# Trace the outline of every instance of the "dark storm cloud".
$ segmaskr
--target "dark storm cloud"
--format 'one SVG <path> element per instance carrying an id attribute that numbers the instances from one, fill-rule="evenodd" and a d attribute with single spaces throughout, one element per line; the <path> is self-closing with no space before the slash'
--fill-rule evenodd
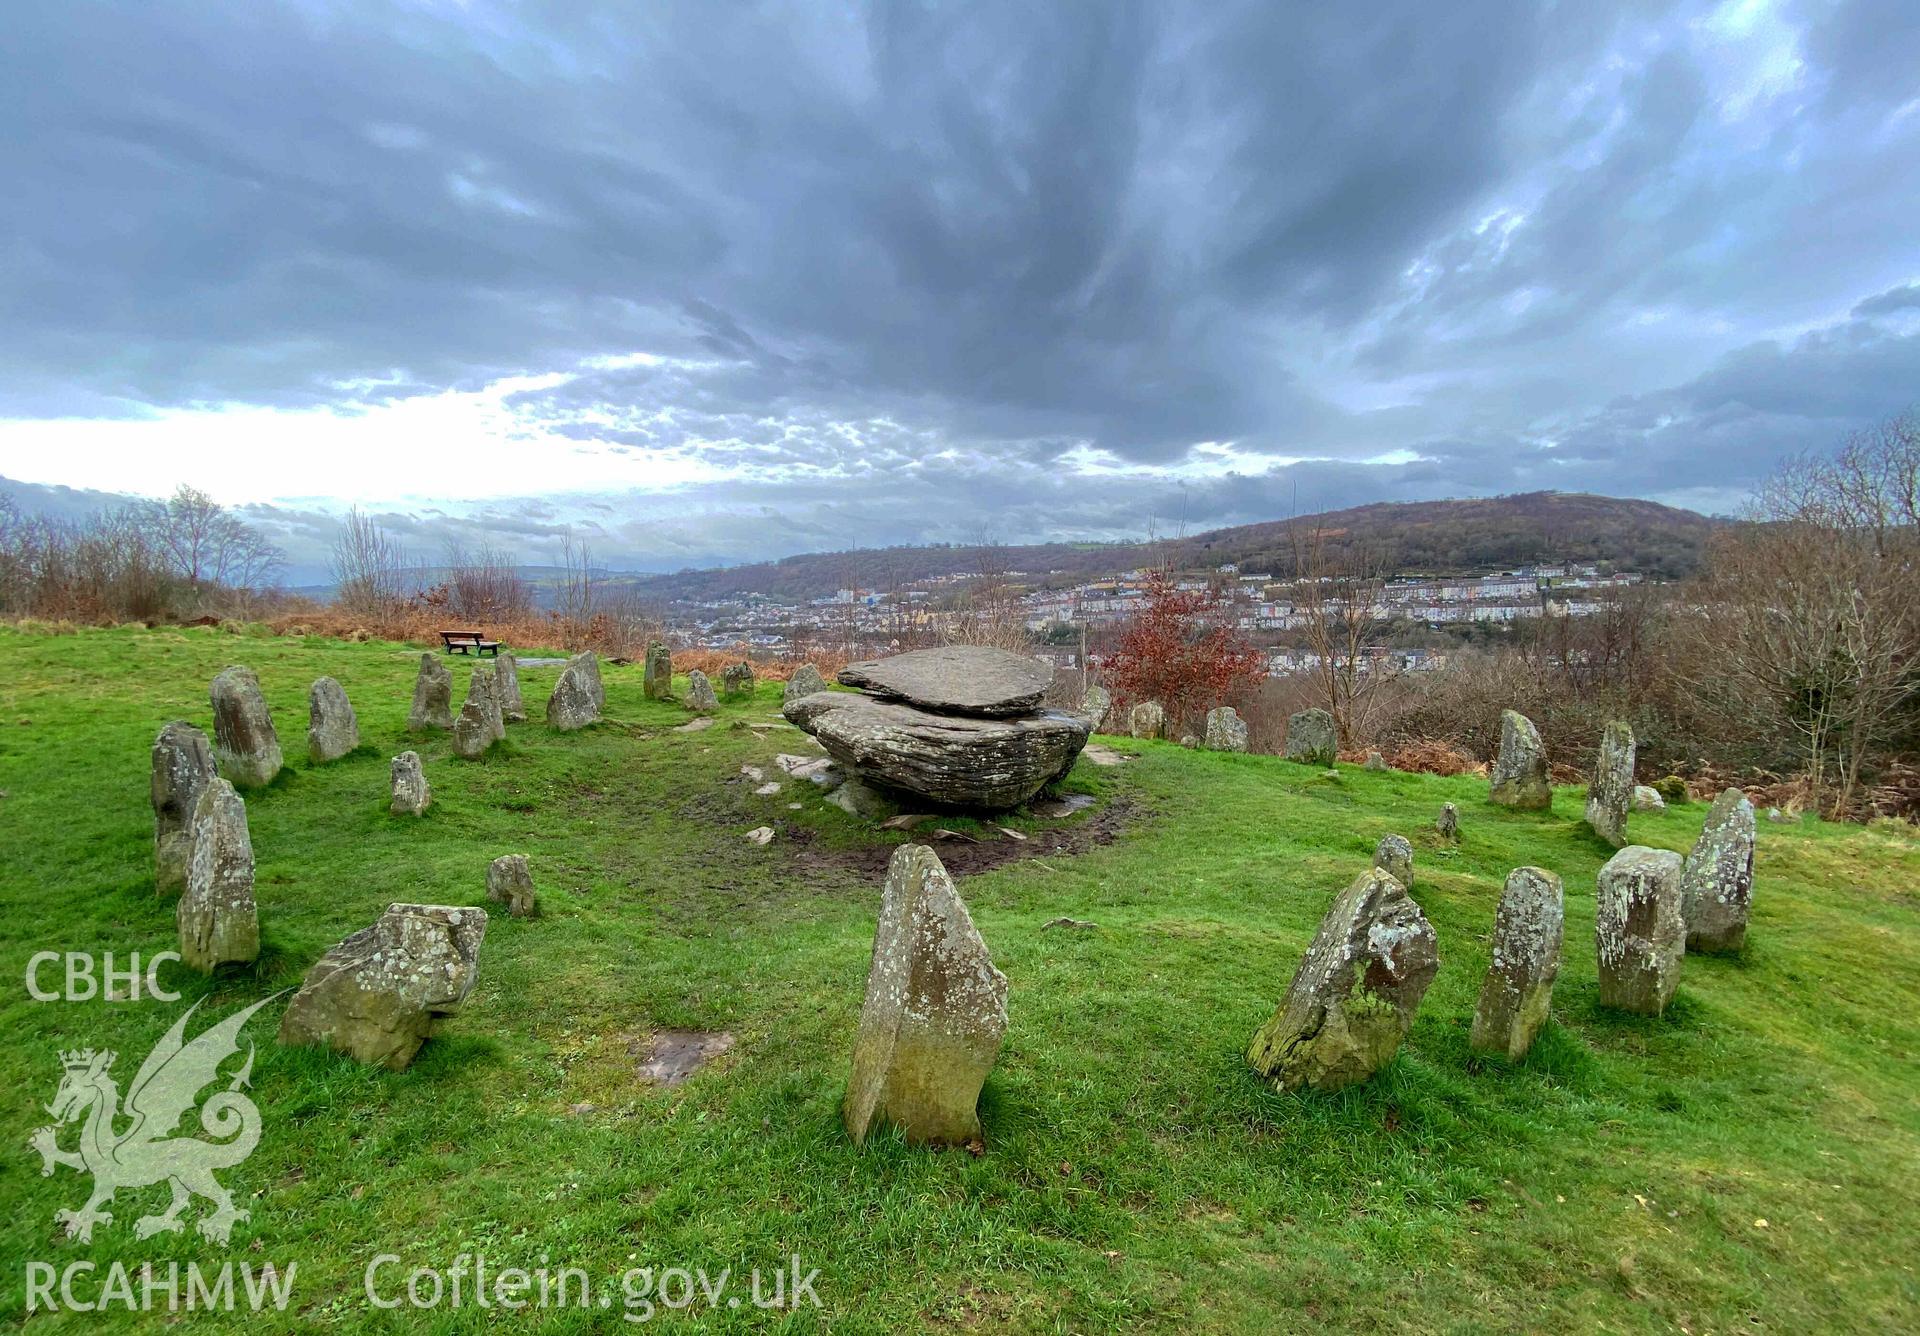
<path id="1" fill-rule="evenodd" d="M 1898 0 L 1542 5 L 1526 0 L 1327 6 L 1200 3 L 525 6 L 521 4 L 234 3 L 21 6 L 0 49 L 0 418 L 125 418 L 203 403 L 314 407 L 479 389 L 503 377 L 579 373 L 506 397 L 549 456 L 527 463 L 550 499 L 394 511 L 410 542 L 439 544 L 460 515 L 531 553 L 578 525 L 638 564 L 675 564 L 999 528 L 1007 538 L 1090 537 L 1271 517 L 1276 506 L 1561 486 L 1729 504 L 1774 461 L 1917 398 L 1914 335 L 1920 115 L 1911 73 L 1920 8 Z M 567 493 L 572 446 L 650 459 L 693 454 L 720 479 L 661 491 Z M 307 550 L 333 521 L 306 504 L 273 508 L 289 543 Z M 1205 442 L 1233 443 L 1230 475 L 1194 452 Z"/>

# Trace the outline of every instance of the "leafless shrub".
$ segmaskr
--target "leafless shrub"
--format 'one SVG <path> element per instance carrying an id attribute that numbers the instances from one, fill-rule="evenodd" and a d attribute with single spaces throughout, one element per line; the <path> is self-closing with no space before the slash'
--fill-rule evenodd
<path id="1" fill-rule="evenodd" d="M 344 611 L 377 623 L 396 618 L 414 591 L 408 573 L 409 561 L 397 537 L 355 507 L 346 515 L 341 534 L 333 545 L 331 569 L 335 584 L 335 601 Z"/>

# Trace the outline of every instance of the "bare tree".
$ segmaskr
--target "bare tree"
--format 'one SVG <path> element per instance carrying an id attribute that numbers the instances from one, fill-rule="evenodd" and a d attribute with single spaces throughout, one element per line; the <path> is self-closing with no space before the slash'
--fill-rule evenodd
<path id="1" fill-rule="evenodd" d="M 1330 552 L 1326 533 L 1317 526 L 1308 529 L 1295 521 L 1287 526 L 1295 576 L 1292 601 L 1303 623 L 1308 647 L 1317 660 L 1312 670 L 1318 693 L 1334 720 L 1339 741 L 1350 745 L 1367 731 L 1372 700 L 1384 674 L 1367 653 L 1382 625 L 1381 595 L 1390 566 L 1384 552 L 1367 544 L 1347 543 L 1337 556 Z"/>
<path id="2" fill-rule="evenodd" d="M 153 545 L 173 571 L 194 590 L 210 587 L 250 589 L 262 584 L 284 561 L 281 552 L 258 532 L 204 492 L 182 484 L 168 501 L 152 503 L 142 515 Z"/>
<path id="3" fill-rule="evenodd" d="M 390 616 L 400 608 L 412 590 L 407 575 L 408 559 L 397 537 L 357 508 L 350 510 L 333 545 L 330 565 L 336 588 L 335 599 L 340 606 L 359 615 L 374 618 Z"/>
<path id="4" fill-rule="evenodd" d="M 508 553 L 489 541 L 470 549 L 457 534 L 445 542 L 446 584 L 450 611 L 470 621 L 508 623 L 524 619 L 532 609 L 531 588 Z"/>

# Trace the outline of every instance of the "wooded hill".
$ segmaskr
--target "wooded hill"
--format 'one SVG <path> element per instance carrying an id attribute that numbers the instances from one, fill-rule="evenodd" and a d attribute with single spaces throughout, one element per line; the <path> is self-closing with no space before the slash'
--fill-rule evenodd
<path id="1" fill-rule="evenodd" d="M 1723 521 L 1645 500 L 1580 493 L 1537 492 L 1491 498 L 1377 504 L 1218 530 L 1148 543 L 1006 545 L 985 550 L 970 546 L 906 546 L 799 555 L 772 562 L 633 578 L 634 585 L 650 598 L 708 600 L 752 592 L 785 599 L 813 599 L 842 588 L 887 589 L 943 575 L 979 573 L 984 570 L 1023 572 L 1027 583 L 1064 584 L 1164 561 L 1184 570 L 1227 564 L 1284 577 L 1294 570 L 1292 532 L 1321 531 L 1323 553 L 1336 560 L 1360 546 L 1382 554 L 1393 573 L 1468 574 L 1544 562 L 1606 563 L 1667 580 L 1688 575 L 1698 567 L 1704 540 Z"/>

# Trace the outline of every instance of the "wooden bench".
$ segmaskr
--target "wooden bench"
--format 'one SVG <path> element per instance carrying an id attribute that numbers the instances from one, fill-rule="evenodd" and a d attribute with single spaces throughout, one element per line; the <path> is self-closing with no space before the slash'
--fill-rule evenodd
<path id="1" fill-rule="evenodd" d="M 500 647 L 500 642 L 485 639 L 480 631 L 449 631 L 443 630 L 438 633 L 443 641 L 444 653 L 491 655 L 497 657 Z"/>

